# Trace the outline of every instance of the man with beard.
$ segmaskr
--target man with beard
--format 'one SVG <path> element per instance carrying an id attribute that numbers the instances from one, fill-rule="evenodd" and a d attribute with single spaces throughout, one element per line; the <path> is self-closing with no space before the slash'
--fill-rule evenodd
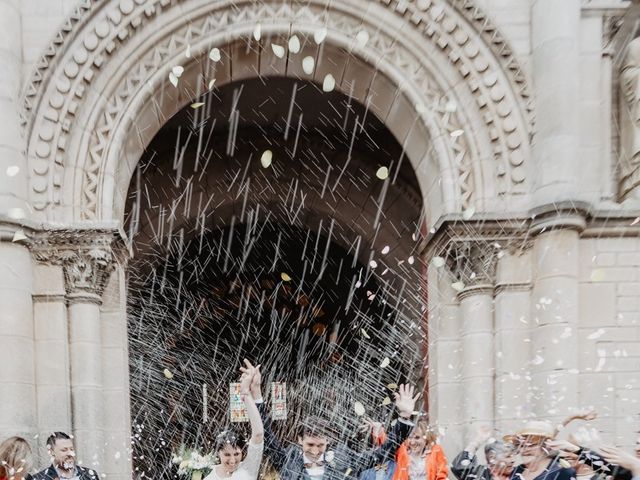
<path id="1" fill-rule="evenodd" d="M 99 480 L 99 475 L 95 471 L 76 465 L 76 458 L 74 445 L 70 436 L 63 432 L 55 432 L 48 437 L 46 444 L 52 463 L 49 467 L 31 476 L 26 480 Z"/>

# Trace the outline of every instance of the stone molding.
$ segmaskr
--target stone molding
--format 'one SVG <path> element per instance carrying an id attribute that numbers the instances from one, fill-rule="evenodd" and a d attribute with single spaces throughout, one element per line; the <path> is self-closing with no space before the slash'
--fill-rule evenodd
<path id="1" fill-rule="evenodd" d="M 37 68 L 32 81 L 25 92 L 24 117 L 29 145 L 32 203 L 40 211 L 60 204 L 66 169 L 84 169 L 80 210 L 85 220 L 100 218 L 101 169 L 109 151 L 116 126 L 126 129 L 119 120 L 136 115 L 128 109 L 131 98 L 149 85 L 144 80 L 199 39 L 203 41 L 214 32 L 226 32 L 229 39 L 249 38 L 243 28 L 256 23 L 276 25 L 288 20 L 287 29 L 327 26 L 331 34 L 354 36 L 362 28 L 375 32 L 366 48 L 373 58 L 392 62 L 399 75 L 415 85 L 425 100 L 422 115 L 440 115 L 440 119 L 455 119 L 459 116 L 446 111 L 447 95 L 439 91 L 440 101 L 435 104 L 425 89 L 436 82 L 427 73 L 432 67 L 407 42 L 404 46 L 383 19 L 357 17 L 349 15 L 346 4 L 356 12 L 365 11 L 369 2 L 354 0 L 329 8 L 319 0 L 293 6 L 260 2 L 235 2 L 232 8 L 227 1 L 207 2 L 205 16 L 189 19 L 187 13 L 203 5 L 201 0 L 131 0 L 92 2 L 85 0 L 72 15 Z M 406 2 L 381 0 L 377 8 L 385 8 L 401 18 L 412 32 L 449 59 L 448 69 L 455 71 L 475 101 L 474 115 L 484 121 L 489 138 L 477 141 L 492 146 L 482 154 L 495 158 L 495 176 L 498 193 L 526 193 L 525 159 L 529 157 L 529 136 L 532 129 L 532 108 L 526 76 L 497 30 L 470 0 L 457 1 L 450 5 L 442 0 Z M 457 127 L 455 121 L 446 121 L 437 136 L 445 141 L 455 170 L 460 209 L 474 204 L 476 183 L 471 167 L 478 159 L 472 158 L 474 135 Z M 117 71 L 117 51 L 125 45 L 141 45 L 147 25 L 165 15 L 171 21 L 174 8 L 186 13 L 181 24 L 172 26 L 149 54 L 136 68 Z M 91 118 L 98 119 L 99 124 L 76 126 L 75 122 L 80 112 L 87 109 L 102 109 Z M 97 77 L 107 77 L 118 87 L 109 92 L 93 92 Z M 92 146 L 77 138 L 83 131 L 96 132 Z M 96 93 L 100 98 L 99 106 L 94 105 Z M 354 49 L 352 55 L 365 54 Z"/>
<path id="2" fill-rule="evenodd" d="M 472 285 L 466 287 L 458 293 L 457 297 L 459 301 L 461 301 L 467 298 L 472 297 L 478 295 L 489 295 L 493 297 L 494 292 L 494 288 L 492 284 L 486 283 L 481 283 Z"/>
<path id="3" fill-rule="evenodd" d="M 67 303 L 93 303 L 100 304 L 102 295 L 111 274 L 118 262 L 119 252 L 123 249 L 120 245 L 120 238 L 112 232 L 77 230 L 60 230 L 37 233 L 29 240 L 28 245 L 36 261 L 44 264 L 59 265 L 63 267 L 66 296 Z"/>

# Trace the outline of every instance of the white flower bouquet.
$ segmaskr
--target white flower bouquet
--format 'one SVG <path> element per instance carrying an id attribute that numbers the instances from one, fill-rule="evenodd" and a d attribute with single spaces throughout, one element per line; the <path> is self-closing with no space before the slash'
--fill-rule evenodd
<path id="1" fill-rule="evenodd" d="M 177 464 L 178 466 L 178 474 L 189 478 L 192 480 L 200 480 L 210 473 L 214 467 L 213 455 L 211 454 L 202 455 L 197 449 L 187 449 L 183 447 L 178 454 L 173 456 L 172 463 Z"/>

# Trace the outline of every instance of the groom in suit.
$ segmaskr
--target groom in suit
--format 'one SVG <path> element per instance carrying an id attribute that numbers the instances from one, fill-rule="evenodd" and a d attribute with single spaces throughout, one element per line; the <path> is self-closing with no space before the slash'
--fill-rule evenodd
<path id="1" fill-rule="evenodd" d="M 264 425 L 265 437 L 265 453 L 280 475 L 281 480 L 356 480 L 360 472 L 393 457 L 397 449 L 410 434 L 414 426 L 410 420 L 418 395 L 414 395 L 414 386 L 401 385 L 396 396 L 396 406 L 400 418 L 390 430 L 387 439 L 380 447 L 362 452 L 356 452 L 342 444 L 334 446 L 332 451 L 326 450 L 333 435 L 331 425 L 319 418 L 306 418 L 298 432 L 298 442 L 288 447 L 283 446 L 273 432 L 261 392 L 261 378 L 256 375 L 251 387 L 253 396 L 259 408 Z"/>

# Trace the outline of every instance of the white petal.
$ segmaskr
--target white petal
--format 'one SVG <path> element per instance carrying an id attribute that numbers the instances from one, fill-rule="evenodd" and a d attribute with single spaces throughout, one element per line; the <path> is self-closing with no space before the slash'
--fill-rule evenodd
<path id="1" fill-rule="evenodd" d="M 379 179 L 383 180 L 387 178 L 388 178 L 389 172 L 387 167 L 383 166 L 384 167 L 381 167 L 377 170 L 376 175 Z"/>
<path id="2" fill-rule="evenodd" d="M 323 42 L 326 37 L 327 33 L 327 29 L 326 27 L 322 27 L 314 33 L 314 39 L 317 44 L 319 44 Z"/>
<path id="3" fill-rule="evenodd" d="M 365 30 L 360 30 L 356 36 L 356 41 L 358 42 L 359 46 L 364 47 L 367 43 L 369 39 L 369 35 L 367 31 Z"/>
<path id="4" fill-rule="evenodd" d="M 385 357 L 382 361 L 380 365 L 380 368 L 386 368 L 390 363 L 390 359 L 387 357 Z"/>
<path id="5" fill-rule="evenodd" d="M 291 36 L 288 43 L 289 49 L 292 53 L 296 54 L 300 52 L 301 46 L 300 41 L 297 35 L 292 35 L 294 36 Z"/>
<path id="6" fill-rule="evenodd" d="M 459 292 L 463 290 L 465 287 L 464 283 L 460 281 L 459 281 L 452 283 L 452 285 L 451 285 L 453 289 Z"/>
<path id="7" fill-rule="evenodd" d="M 217 62 L 221 60 L 221 53 L 219 49 L 220 48 L 214 48 L 210 51 L 209 56 L 209 57 L 212 61 Z"/>
<path id="8" fill-rule="evenodd" d="M 323 87 L 322 87 L 324 92 L 330 92 L 334 90 L 335 86 L 335 79 L 332 74 L 327 74 L 324 79 L 323 83 Z"/>
<path id="9" fill-rule="evenodd" d="M 366 412 L 366 410 L 363 404 L 357 401 L 355 402 L 354 403 L 354 407 L 355 413 L 359 416 L 361 416 L 365 414 Z"/>
<path id="10" fill-rule="evenodd" d="M 440 268 L 444 266 L 445 265 L 445 261 L 444 258 L 437 256 L 432 258 L 432 263 L 436 268 Z"/>
<path id="11" fill-rule="evenodd" d="M 253 36 L 254 40 L 259 41 L 261 37 L 261 25 L 259 22 L 255 27 L 253 32 Z"/>
<path id="12" fill-rule="evenodd" d="M 8 166 L 6 172 L 7 176 L 12 177 L 16 176 L 19 172 L 20 170 L 19 166 L 15 165 L 10 165 L 12 166 Z"/>
<path id="13" fill-rule="evenodd" d="M 272 50 L 276 57 L 281 58 L 283 58 L 285 54 L 285 49 L 283 46 L 275 44 L 271 44 Z"/>
<path id="14" fill-rule="evenodd" d="M 381 252 L 384 256 L 385 255 L 390 252 L 390 248 L 388 245 L 384 247 Z"/>
<path id="15" fill-rule="evenodd" d="M 470 207 L 463 212 L 463 216 L 462 214 L 464 220 L 468 220 L 472 218 L 475 213 L 475 209 L 472 207 Z"/>
<path id="16" fill-rule="evenodd" d="M 273 155 L 271 150 L 265 150 L 262 155 L 261 158 L 261 164 L 263 168 L 268 168 L 271 164 Z"/>
<path id="17" fill-rule="evenodd" d="M 169 80 L 171 84 L 175 87 L 177 87 L 178 83 L 178 77 L 172 72 L 170 72 L 169 75 Z"/>
<path id="18" fill-rule="evenodd" d="M 172 73 L 177 77 L 180 77 L 184 71 L 184 67 L 183 67 L 179 65 L 178 66 L 174 66 L 172 69 Z"/>
<path id="19" fill-rule="evenodd" d="M 313 72 L 315 64 L 315 60 L 312 56 L 308 56 L 303 59 L 302 64 L 303 71 L 308 75 L 311 75 Z"/>

